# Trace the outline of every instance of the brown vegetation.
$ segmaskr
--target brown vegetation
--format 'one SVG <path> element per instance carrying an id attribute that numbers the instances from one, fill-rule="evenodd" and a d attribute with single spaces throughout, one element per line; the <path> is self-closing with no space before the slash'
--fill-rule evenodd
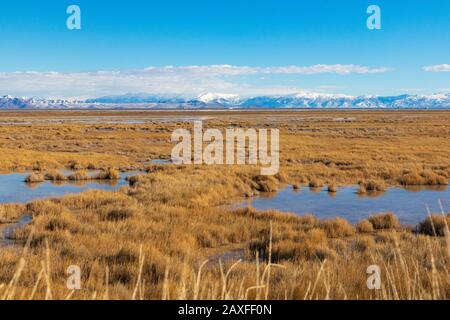
<path id="1" fill-rule="evenodd" d="M 443 215 L 431 215 L 419 224 L 418 228 L 418 232 L 428 235 L 435 236 L 444 236 L 449 234 L 450 217 L 450 213 L 445 216 Z"/>
<path id="2" fill-rule="evenodd" d="M 356 227 L 358 232 L 361 233 L 372 233 L 374 230 L 372 223 L 369 220 L 365 219 L 359 222 Z"/>
<path id="3" fill-rule="evenodd" d="M 337 184 L 332 183 L 328 185 L 327 190 L 328 192 L 332 193 L 336 193 L 338 190 L 337 186 L 335 185 Z"/>
<path id="4" fill-rule="evenodd" d="M 320 188 L 324 186 L 324 184 L 321 180 L 317 179 L 314 179 L 309 182 L 309 187 L 312 188 Z"/>
<path id="5" fill-rule="evenodd" d="M 43 182 L 45 180 L 45 176 L 41 174 L 37 173 L 32 173 L 26 177 L 25 182 L 30 183 L 34 183 Z"/>
<path id="6" fill-rule="evenodd" d="M 388 229 L 395 230 L 400 228 L 400 224 L 396 216 L 392 213 L 383 213 L 385 214 L 380 214 L 369 217 L 369 221 L 372 225 L 374 229 L 378 230 L 383 229 Z"/>
<path id="7" fill-rule="evenodd" d="M 367 180 L 369 181 L 363 181 L 359 183 L 359 193 L 364 193 L 368 191 L 375 191 L 382 192 L 386 190 L 386 187 L 383 181 L 371 180 Z"/>
<path id="8" fill-rule="evenodd" d="M 97 175 L 93 178 L 95 179 L 100 180 L 118 180 L 120 177 L 120 175 L 118 171 L 112 168 L 108 168 L 107 170 L 101 172 Z"/>

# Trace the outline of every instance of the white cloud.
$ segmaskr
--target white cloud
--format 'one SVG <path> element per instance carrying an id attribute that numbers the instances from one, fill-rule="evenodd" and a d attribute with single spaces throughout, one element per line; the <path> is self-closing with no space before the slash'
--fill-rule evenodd
<path id="1" fill-rule="evenodd" d="M 163 94 L 196 95 L 206 92 L 213 92 L 236 93 L 243 95 L 261 92 L 290 92 L 298 89 L 280 87 L 264 88 L 260 86 L 238 83 L 232 80 L 237 80 L 239 76 L 254 75 L 278 75 L 296 74 L 301 75 L 324 74 L 336 74 L 340 75 L 357 74 L 368 74 L 388 72 L 390 68 L 380 67 L 374 68 L 356 65 L 343 65 L 339 64 L 329 65 L 320 64 L 311 66 L 258 67 L 223 65 L 193 66 L 178 66 L 150 67 L 143 69 L 120 71 L 104 71 L 67 73 L 57 72 L 38 72 L 34 71 L 0 73 L 0 82 L 1 94 L 10 94 L 16 96 L 28 96 L 49 97 L 84 98 L 142 92 Z"/>
<path id="2" fill-rule="evenodd" d="M 423 67 L 423 70 L 429 72 L 450 72 L 450 64 L 441 64 L 439 65 L 432 65 Z"/>
<path id="3" fill-rule="evenodd" d="M 290 66 L 286 67 L 275 67 L 265 68 L 262 73 L 285 74 L 303 74 L 307 75 L 312 74 L 333 73 L 343 75 L 351 74 L 354 73 L 359 74 L 363 74 L 384 73 L 390 71 L 391 69 L 384 67 L 372 68 L 364 66 L 354 65 L 326 65 L 320 64 L 322 65 L 315 65 L 307 67 Z"/>
<path id="4" fill-rule="evenodd" d="M 383 73 L 391 70 L 390 68 L 382 67 L 372 68 L 367 66 L 334 64 L 335 65 L 317 64 L 319 65 L 305 66 L 292 66 L 270 67 L 255 67 L 243 66 L 221 65 L 197 66 L 185 66 L 175 67 L 171 66 L 155 68 L 157 67 L 152 67 L 144 69 L 144 73 L 146 71 L 165 73 L 174 73 L 179 72 L 186 73 L 216 75 L 241 75 L 264 74 L 298 74 L 303 75 L 318 74 L 331 73 L 344 75 L 353 73 L 360 74 Z"/>

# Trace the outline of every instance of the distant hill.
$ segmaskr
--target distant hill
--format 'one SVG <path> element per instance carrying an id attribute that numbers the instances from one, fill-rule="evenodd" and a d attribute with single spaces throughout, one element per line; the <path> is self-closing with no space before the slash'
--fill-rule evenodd
<path id="1" fill-rule="evenodd" d="M 48 99 L 26 98 L 22 98 L 14 97 L 6 95 L 0 97 L 0 109 L 44 109 L 73 108 L 79 106 L 85 105 L 84 101 L 79 101 L 60 99 Z"/>
<path id="2" fill-rule="evenodd" d="M 391 109 L 424 108 L 434 109 L 443 108 L 450 108 L 450 94 L 416 95 L 378 96 L 355 96 L 314 93 L 305 93 L 286 95 L 271 95 L 241 98 L 237 95 L 229 94 L 207 93 L 192 99 L 177 96 L 141 94 L 130 94 L 115 96 L 107 96 L 83 101 L 56 99 L 21 98 L 6 96 L 0 97 L 0 109 L 39 109 L 92 108 L 196 108 L 293 108 L 376 108 Z"/>

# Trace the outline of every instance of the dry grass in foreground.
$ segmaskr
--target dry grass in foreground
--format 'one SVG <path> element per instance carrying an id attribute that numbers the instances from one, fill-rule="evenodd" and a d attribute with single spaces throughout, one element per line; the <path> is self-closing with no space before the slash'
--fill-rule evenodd
<path id="1" fill-rule="evenodd" d="M 258 212 L 252 209 L 242 209 L 231 211 L 225 205 L 232 199 L 270 189 L 275 189 L 287 179 L 284 173 L 270 178 L 259 176 L 256 168 L 208 167 L 180 167 L 170 166 L 151 166 L 148 174 L 130 179 L 130 186 L 115 192 L 92 191 L 59 199 L 33 202 L 23 206 L 0 206 L 11 217 L 16 212 L 33 215 L 33 223 L 16 231 L 15 238 L 24 247 L 1 248 L 0 253 L 0 299 L 450 299 L 450 236 L 448 230 L 449 216 L 434 216 L 420 225 L 416 232 L 400 226 L 394 215 L 389 214 L 377 215 L 354 226 L 342 219 L 319 220 L 312 216 L 301 217 L 277 212 Z M 72 291 L 66 288 L 67 268 L 72 265 L 79 265 L 82 271 L 82 291 Z M 382 290 L 368 290 L 366 269 L 371 265 L 379 265 L 382 271 Z"/>

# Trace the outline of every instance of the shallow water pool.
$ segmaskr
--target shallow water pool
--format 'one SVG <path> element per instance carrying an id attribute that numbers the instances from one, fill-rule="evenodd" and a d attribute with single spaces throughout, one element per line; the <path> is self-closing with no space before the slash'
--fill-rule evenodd
<path id="1" fill-rule="evenodd" d="M 47 198 L 64 196 L 64 195 L 81 193 L 91 189 L 111 191 L 114 191 L 127 184 L 125 179 L 130 176 L 140 174 L 143 172 L 123 172 L 119 180 L 114 181 L 106 180 L 94 180 L 74 182 L 67 181 L 55 182 L 46 181 L 41 183 L 25 183 L 25 178 L 29 175 L 26 173 L 0 174 L 0 203 L 25 203 L 34 200 Z"/>
<path id="2" fill-rule="evenodd" d="M 259 210 L 265 210 L 272 209 L 299 214 L 299 215 L 312 214 L 320 218 L 342 217 L 353 223 L 357 222 L 371 215 L 382 212 L 392 212 L 396 214 L 402 224 L 409 225 L 415 225 L 427 217 L 427 206 L 432 213 L 441 213 L 439 202 L 441 202 L 445 212 L 450 212 L 450 190 L 447 186 L 429 187 L 391 188 L 382 193 L 368 193 L 364 195 L 358 195 L 358 186 L 340 187 L 337 193 L 330 193 L 323 189 L 312 189 L 305 187 L 298 191 L 294 191 L 292 187 L 288 187 L 277 193 L 262 194 L 261 196 L 241 202 L 238 207 L 251 206 Z"/>

